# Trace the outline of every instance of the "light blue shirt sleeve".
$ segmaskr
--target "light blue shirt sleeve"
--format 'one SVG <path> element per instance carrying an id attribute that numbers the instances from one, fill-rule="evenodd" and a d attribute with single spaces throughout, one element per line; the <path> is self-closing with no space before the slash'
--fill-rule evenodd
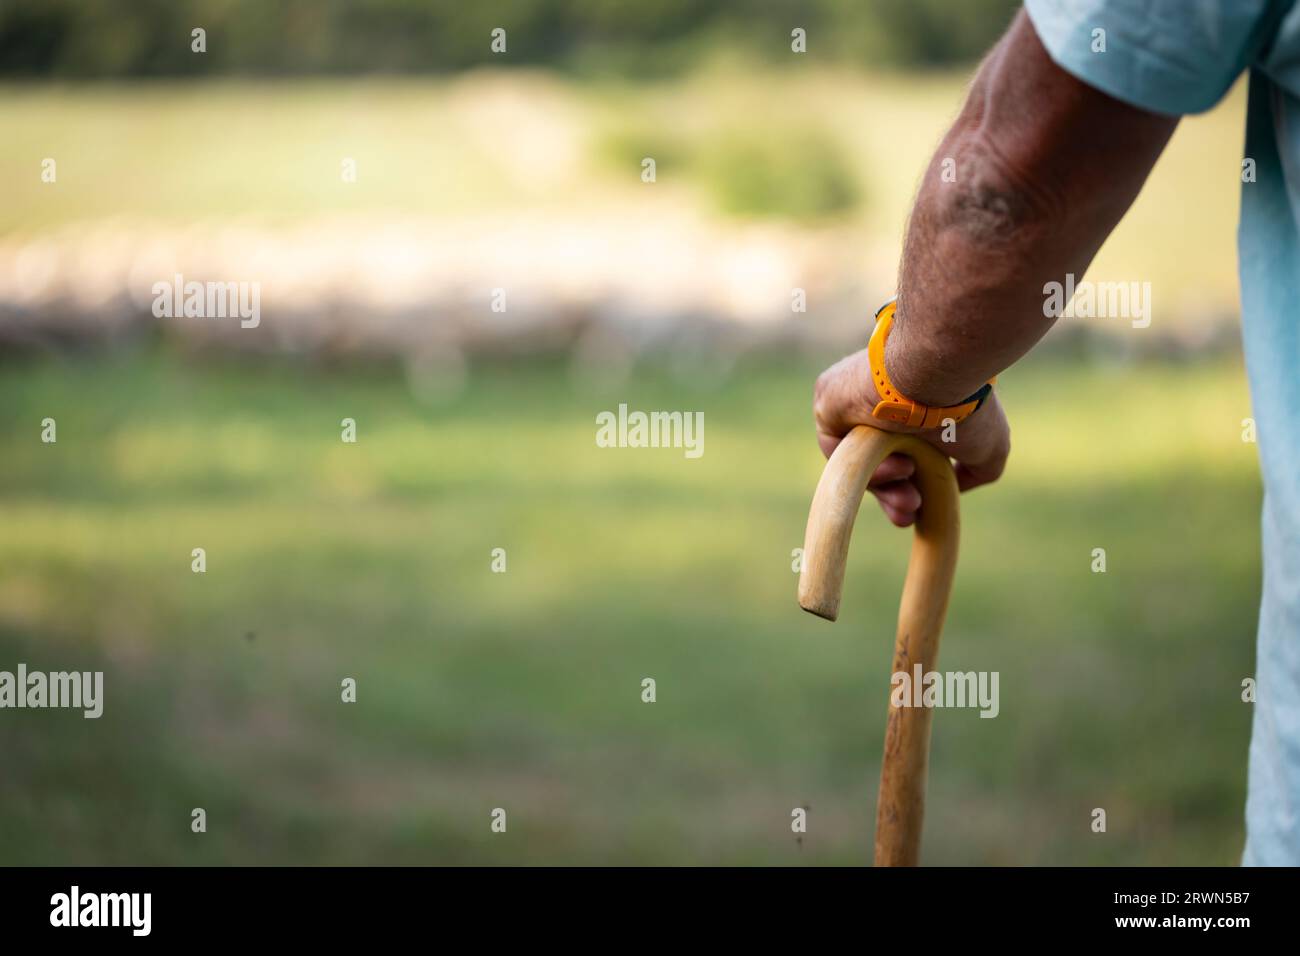
<path id="1" fill-rule="evenodd" d="M 1045 48 L 1056 63 L 1078 79 L 1122 101 L 1153 112 L 1176 115 L 1210 110 L 1226 93 L 1239 75 L 1257 60 L 1274 31 L 1281 12 L 1277 0 L 1026 0 L 1025 8 Z"/>

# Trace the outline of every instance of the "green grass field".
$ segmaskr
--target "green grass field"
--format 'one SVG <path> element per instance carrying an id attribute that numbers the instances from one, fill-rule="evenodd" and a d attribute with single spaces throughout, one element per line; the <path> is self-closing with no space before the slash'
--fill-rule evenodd
<path id="1" fill-rule="evenodd" d="M 107 701 L 98 722 L 64 710 L 0 712 L 0 863 L 860 863 L 869 859 L 894 624 L 909 535 L 864 512 L 840 623 L 830 626 L 797 610 L 792 563 L 821 465 L 809 424 L 813 360 L 745 360 L 719 383 L 706 355 L 693 381 L 648 363 L 614 391 L 578 381 L 557 361 L 474 366 L 463 391 L 434 405 L 413 395 L 400 370 L 181 355 L 152 349 L 0 363 L 0 669 L 104 669 Z M 931 863 L 1232 864 L 1240 853 L 1249 713 L 1239 682 L 1251 674 L 1259 578 L 1257 461 L 1240 428 L 1250 411 L 1240 360 L 1110 365 L 1039 355 L 1001 380 L 1016 447 L 1006 480 L 965 499 L 964 550 L 940 666 L 1001 673 L 999 718 L 952 710 L 936 715 L 924 860 Z M 92 227 L 105 243 L 132 243 L 139 223 L 175 227 L 179 242 L 233 224 L 270 231 L 311 220 L 365 225 L 515 211 L 573 217 L 592 211 L 684 210 L 731 220 L 796 221 L 862 254 L 864 276 L 891 274 L 908 205 L 926 159 L 961 101 L 964 78 L 720 65 L 675 80 L 619 84 L 485 70 L 445 79 L 4 86 L 0 242 L 54 242 Z M 1214 113 L 1184 121 L 1142 196 L 1097 259 L 1093 279 L 1152 281 L 1163 325 L 1235 310 L 1235 228 L 1244 97 L 1240 88 Z M 597 448 L 594 416 L 617 405 L 705 412 L 705 454 Z M 660 160 L 654 194 L 638 179 L 643 155 Z M 809 807 L 809 833 L 796 841 L 789 815 Z M 340 185 L 341 158 L 357 159 L 359 181 Z M 508 833 L 489 832 L 494 807 L 508 810 Z M 208 811 L 208 833 L 190 832 L 192 808 Z M 342 418 L 357 419 L 359 442 L 340 441 Z M 58 443 L 39 441 L 43 418 L 57 419 Z M 58 185 L 39 179 L 45 157 L 58 160 Z M 339 701 L 343 678 L 358 680 L 358 702 Z M 640 702 L 642 678 L 657 680 L 657 703 Z M 1090 832 L 1095 807 L 1108 810 L 1108 833 Z M 492 549 L 507 549 L 507 573 L 491 573 Z M 207 549 L 207 573 L 190 572 L 195 547 Z M 1089 570 L 1097 547 L 1107 549 L 1107 574 Z"/>
<path id="2" fill-rule="evenodd" d="M 681 381 L 647 367 L 614 393 L 578 385 L 555 364 L 475 367 L 462 394 L 436 407 L 417 403 L 397 373 L 185 360 L 147 352 L 0 366 L 0 667 L 104 669 L 107 704 L 98 722 L 67 711 L 6 711 L 0 721 L 0 863 L 766 863 L 851 864 L 869 859 L 893 626 L 909 535 L 864 510 L 840 623 L 831 626 L 796 609 L 791 561 L 821 465 L 808 422 L 813 366 L 741 365 L 724 388 Z M 1239 855 L 1250 705 L 1240 702 L 1240 681 L 1251 674 L 1259 579 L 1256 450 L 1239 435 L 1249 410 L 1240 363 L 1100 367 L 1039 358 L 1019 366 L 1001 383 L 1016 447 L 1005 481 L 964 498 L 963 552 L 941 666 L 1001 672 L 1001 716 L 943 710 L 936 715 L 925 858 L 928 863 L 1233 864 Z M 635 408 L 705 411 L 705 455 L 697 461 L 671 450 L 607 450 L 594 445 L 595 414 L 625 401 Z M 1126 395 L 1125 416 L 1111 423 L 1080 396 Z M 809 833 L 797 843 L 789 821 L 792 807 L 809 807 Z M 190 833 L 191 808 L 207 809 L 208 833 Z M 44 417 L 57 419 L 58 444 L 39 442 Z M 508 833 L 489 832 L 494 807 L 508 810 Z M 1092 808 L 1108 810 L 1108 833 L 1090 832 Z M 341 418 L 357 419 L 357 444 L 340 441 Z M 658 702 L 640 702 L 641 678 L 656 678 Z M 358 680 L 358 702 L 340 702 L 342 678 Z M 1108 573 L 1089 571 L 1095 547 L 1107 549 Z M 490 552 L 506 548 L 508 572 L 491 573 Z M 194 547 L 207 549 L 207 573 L 190 572 Z"/>

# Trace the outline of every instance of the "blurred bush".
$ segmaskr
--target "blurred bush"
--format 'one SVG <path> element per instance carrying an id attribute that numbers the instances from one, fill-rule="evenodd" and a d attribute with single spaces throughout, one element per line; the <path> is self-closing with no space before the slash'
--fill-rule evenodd
<path id="1" fill-rule="evenodd" d="M 610 169 L 623 172 L 637 168 L 653 142 L 653 156 L 661 171 L 681 169 L 692 184 L 721 212 L 740 218 L 776 218 L 811 223 L 861 208 L 863 187 L 844 146 L 816 124 L 782 125 L 781 135 L 775 138 L 762 129 L 738 120 L 722 128 L 694 129 L 694 136 L 657 125 L 618 129 L 605 136 L 598 151 Z"/>
<path id="2" fill-rule="evenodd" d="M 698 176 L 724 212 L 734 215 L 778 217 L 799 220 L 817 219 L 852 210 L 859 202 L 859 188 L 855 174 L 841 148 L 825 134 L 815 130 L 787 132 L 780 137 L 762 136 L 751 130 L 737 130 L 707 142 L 694 160 Z"/>
<path id="3" fill-rule="evenodd" d="M 723 50 L 740 49 L 773 59 L 789 56 L 791 29 L 807 29 L 809 54 L 862 65 L 937 66 L 968 61 L 980 55 L 1005 27 L 1019 0 L 727 0 L 479 0 L 67 0 L 0 0 L 0 76 L 125 77 L 244 73 L 266 75 L 379 72 L 415 73 L 456 71 L 489 62 L 505 66 L 538 64 L 629 72 L 675 72 Z M 508 57 L 494 57 L 489 51 L 489 34 L 497 26 L 508 30 Z M 207 31 L 207 53 L 196 56 L 190 49 L 190 31 L 197 26 Z"/>

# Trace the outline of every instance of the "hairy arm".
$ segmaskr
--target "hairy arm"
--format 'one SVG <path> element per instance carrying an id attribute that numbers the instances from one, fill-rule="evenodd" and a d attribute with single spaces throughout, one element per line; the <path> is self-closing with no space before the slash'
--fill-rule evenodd
<path id="1" fill-rule="evenodd" d="M 939 146 L 917 198 L 906 237 L 900 277 L 899 317 L 887 346 L 886 365 L 902 392 L 926 404 L 954 404 L 1017 360 L 1045 334 L 1052 322 L 1043 315 L 1043 284 L 1071 273 L 1081 278 L 1097 250 L 1128 209 L 1174 129 L 1178 119 L 1140 111 L 1086 85 L 1054 64 L 1023 10 L 980 68 L 960 116 Z M 955 162 L 956 182 L 943 182 L 942 165 L 949 158 Z"/>
<path id="2" fill-rule="evenodd" d="M 1128 209 L 1177 124 L 1177 119 L 1133 108 L 1075 79 L 1052 61 L 1023 10 L 980 67 L 962 111 L 935 153 L 917 196 L 904 243 L 896 320 L 886 346 L 885 363 L 893 382 L 910 398 L 931 405 L 954 405 L 1025 354 L 1049 329 L 1053 320 L 1044 316 L 1044 284 L 1083 274 L 1101 244 Z M 877 401 L 865 349 L 842 360 L 818 378 L 814 401 L 819 443 L 827 456 L 850 429 L 859 424 L 904 431 L 917 430 L 876 420 L 870 413 Z M 935 433 L 925 435 L 954 460 L 963 491 L 997 479 L 1010 451 L 1009 427 L 995 391 L 982 408 L 958 426 L 956 442 L 941 442 Z M 892 455 L 874 475 L 870 486 L 894 524 L 911 524 L 921 503 L 908 460 Z"/>

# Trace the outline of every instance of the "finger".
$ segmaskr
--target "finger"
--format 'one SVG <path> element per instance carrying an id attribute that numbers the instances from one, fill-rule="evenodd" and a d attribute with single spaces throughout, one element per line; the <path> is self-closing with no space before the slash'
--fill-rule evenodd
<path id="1" fill-rule="evenodd" d="M 901 513 L 914 513 L 920 509 L 922 502 L 922 497 L 916 485 L 910 481 L 898 481 L 871 490 L 880 502 Z"/>
<path id="2" fill-rule="evenodd" d="M 957 479 L 958 487 L 960 492 L 965 492 L 979 486 L 985 482 L 980 481 L 977 475 L 973 473 L 969 467 L 961 463 L 956 463 L 954 469 Z"/>
<path id="3" fill-rule="evenodd" d="M 871 376 L 866 349 L 841 360 L 821 374 L 815 383 L 813 409 L 818 431 L 838 438 L 846 434 L 856 425 L 871 423 L 871 410 L 865 399 Z"/>
<path id="4" fill-rule="evenodd" d="M 917 512 L 900 510 L 882 501 L 880 503 L 882 510 L 890 522 L 896 526 L 902 528 L 910 527 L 917 519 Z"/>
<path id="5" fill-rule="evenodd" d="M 974 466 L 958 462 L 955 467 L 959 490 L 963 492 L 994 482 L 1001 476 L 1003 469 L 1002 464 Z"/>
<path id="6" fill-rule="evenodd" d="M 915 471 L 915 461 L 908 456 L 897 453 L 893 453 L 886 457 L 874 472 L 868 485 L 872 488 L 911 478 Z"/>
<path id="7" fill-rule="evenodd" d="M 819 431 L 817 437 L 819 447 L 825 457 L 829 459 L 832 453 L 842 440 L 841 436 L 833 435 L 823 431 Z"/>

